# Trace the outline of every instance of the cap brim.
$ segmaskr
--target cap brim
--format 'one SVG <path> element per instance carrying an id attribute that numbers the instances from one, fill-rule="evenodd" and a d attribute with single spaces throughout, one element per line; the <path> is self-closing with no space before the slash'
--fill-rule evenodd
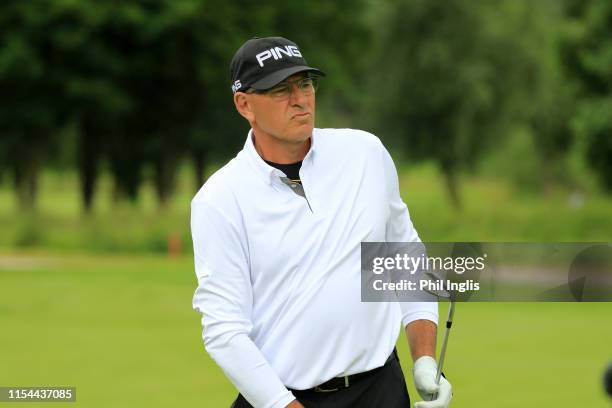
<path id="1" fill-rule="evenodd" d="M 290 76 L 300 72 L 312 72 L 316 74 L 321 76 L 325 76 L 324 72 L 318 69 L 306 66 L 295 66 L 287 68 L 275 72 L 259 80 L 251 85 L 251 88 L 258 90 L 266 90 L 271 88 Z"/>

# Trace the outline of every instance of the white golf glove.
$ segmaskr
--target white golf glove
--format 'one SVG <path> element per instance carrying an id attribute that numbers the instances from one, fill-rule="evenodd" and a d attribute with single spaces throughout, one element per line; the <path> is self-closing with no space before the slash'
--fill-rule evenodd
<path id="1" fill-rule="evenodd" d="M 439 385 L 436 384 L 437 364 L 434 358 L 427 356 L 422 356 L 415 361 L 413 368 L 413 375 L 415 386 L 421 397 L 425 401 L 419 401 L 414 404 L 414 408 L 448 408 L 452 397 L 452 386 L 445 378 L 441 376 Z"/>

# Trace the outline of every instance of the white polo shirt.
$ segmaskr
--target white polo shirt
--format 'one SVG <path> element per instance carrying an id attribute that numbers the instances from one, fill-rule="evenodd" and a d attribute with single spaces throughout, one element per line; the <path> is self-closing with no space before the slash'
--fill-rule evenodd
<path id="1" fill-rule="evenodd" d="M 294 191 L 297 187 L 280 180 L 285 174 L 266 163 L 255 150 L 250 131 L 242 151 L 208 180 L 192 200 L 191 222 L 198 287 L 193 298 L 193 308 L 202 313 L 203 335 L 206 350 L 248 401 L 256 408 L 282 408 L 295 398 L 287 389 L 308 389 L 335 377 L 367 371 L 383 365 L 395 346 L 401 326 L 418 319 L 426 319 L 438 323 L 437 303 L 361 303 L 360 243 L 370 241 L 414 242 L 420 240 L 399 193 L 396 169 L 390 156 L 378 138 L 366 132 L 349 129 L 314 129 L 311 146 L 303 161 L 300 173 L 305 198 Z"/>

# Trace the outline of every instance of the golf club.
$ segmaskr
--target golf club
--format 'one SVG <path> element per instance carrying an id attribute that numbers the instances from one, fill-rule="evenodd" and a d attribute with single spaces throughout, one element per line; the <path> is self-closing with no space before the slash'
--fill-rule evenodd
<path id="1" fill-rule="evenodd" d="M 446 353 L 450 331 L 452 324 L 454 315 L 455 307 L 455 301 L 450 300 L 450 304 L 446 324 L 444 336 L 441 349 L 438 363 L 438 367 L 436 377 L 436 384 L 439 385 Z M 437 399 L 437 394 L 433 394 L 431 400 Z"/>

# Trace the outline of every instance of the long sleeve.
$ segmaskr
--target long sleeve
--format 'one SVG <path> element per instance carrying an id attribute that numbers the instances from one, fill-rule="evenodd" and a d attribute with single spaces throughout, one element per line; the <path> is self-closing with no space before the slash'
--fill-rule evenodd
<path id="1" fill-rule="evenodd" d="M 410 218 L 408 208 L 401 198 L 400 193 L 397 171 L 392 159 L 387 150 L 381 145 L 386 178 L 386 185 L 388 186 L 389 216 L 386 228 L 386 242 L 421 242 L 420 238 Z M 424 318 L 438 324 L 438 304 L 434 295 L 431 295 L 431 301 L 423 302 L 399 302 L 402 312 L 402 322 L 405 328 L 410 322 Z"/>
<path id="2" fill-rule="evenodd" d="M 295 399 L 249 336 L 252 326 L 251 319 L 253 296 L 250 279 L 248 249 L 240 219 L 240 213 L 232 214 L 232 208 L 218 208 L 204 199 L 191 202 L 191 226 L 194 249 L 195 267 L 198 283 L 193 299 L 193 308 L 202 314 L 203 336 L 205 348 L 235 386 L 255 408 L 283 408 Z"/>

